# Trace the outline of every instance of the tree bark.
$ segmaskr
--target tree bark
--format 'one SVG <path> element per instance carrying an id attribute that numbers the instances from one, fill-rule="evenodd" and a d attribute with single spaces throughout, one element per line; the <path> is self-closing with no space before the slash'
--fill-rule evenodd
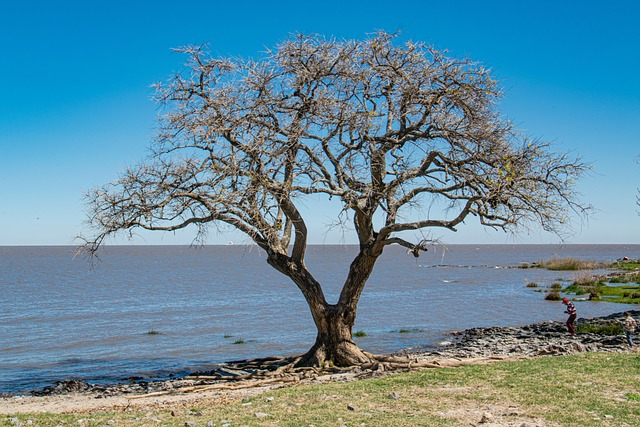
<path id="1" fill-rule="evenodd" d="M 315 343 L 307 353 L 303 356 L 296 366 L 325 366 L 329 364 L 336 366 L 352 366 L 372 361 L 355 343 L 352 337 L 352 330 L 355 323 L 359 299 L 366 283 L 372 271 L 379 253 L 373 255 L 370 250 L 361 250 L 352 263 L 346 280 L 337 304 L 328 304 L 320 285 L 307 269 L 303 262 L 297 262 L 284 254 L 271 251 L 268 258 L 268 263 L 279 271 L 291 278 L 302 292 L 308 304 L 317 329 L 317 334 Z"/>
<path id="2" fill-rule="evenodd" d="M 352 338 L 352 330 L 356 312 L 350 313 L 337 305 L 328 305 L 324 307 L 312 308 L 317 327 L 317 337 L 314 345 L 298 362 L 297 366 L 351 366 L 369 362 L 370 360 L 355 343 Z"/>

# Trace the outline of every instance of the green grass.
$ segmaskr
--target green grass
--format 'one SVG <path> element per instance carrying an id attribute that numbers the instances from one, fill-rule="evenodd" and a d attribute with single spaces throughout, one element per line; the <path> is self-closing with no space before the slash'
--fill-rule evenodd
<path id="1" fill-rule="evenodd" d="M 640 258 L 639 260 L 623 261 L 618 261 L 611 264 L 610 267 L 616 269 L 629 271 L 640 270 Z"/>
<path id="2" fill-rule="evenodd" d="M 584 284 L 573 283 L 562 291 L 566 293 L 572 293 L 576 295 L 580 295 L 591 294 L 596 297 L 592 299 L 606 300 L 612 302 L 630 304 L 640 304 L 640 285 L 634 284 L 610 286 L 610 285 L 602 279 L 597 282 Z"/>
<path id="3" fill-rule="evenodd" d="M 364 337 L 368 335 L 366 332 L 362 331 L 357 331 L 352 335 L 355 337 Z"/>
<path id="4" fill-rule="evenodd" d="M 581 333 L 591 333 L 600 335 L 613 336 L 619 335 L 624 333 L 621 323 L 616 321 L 602 321 L 598 323 L 582 323 L 578 322 L 576 325 L 576 332 Z"/>
<path id="5" fill-rule="evenodd" d="M 162 333 L 156 330 L 151 330 L 146 333 L 148 335 L 159 335 Z"/>
<path id="6" fill-rule="evenodd" d="M 181 405 L 171 404 L 135 409 L 65 415 L 33 414 L 1 416 L 1 426 L 17 425 L 16 420 L 23 425 L 99 427 L 105 425 L 148 426 L 220 425 L 241 426 L 374 426 L 378 427 L 405 426 L 447 426 L 478 425 L 483 413 L 490 412 L 496 417 L 495 425 L 541 425 L 593 427 L 598 426 L 640 426 L 640 384 L 637 380 L 640 369 L 640 357 L 635 354 L 591 353 L 572 356 L 538 358 L 529 360 L 414 372 L 358 381 L 308 385 L 285 388 L 229 403 L 187 402 Z M 255 414 L 269 414 L 259 418 Z"/>
<path id="7" fill-rule="evenodd" d="M 553 300 L 558 298 L 561 290 L 564 294 L 588 295 L 590 300 L 604 300 L 611 302 L 630 304 L 640 304 L 640 270 L 640 260 L 625 261 L 608 264 L 581 260 L 574 258 L 557 258 L 546 261 L 541 261 L 533 265 L 552 270 L 576 271 L 571 284 L 562 290 L 560 283 L 554 283 L 551 287 L 551 292 L 544 298 Z M 584 270 L 600 269 L 611 268 L 623 271 L 611 276 L 596 275 Z"/>

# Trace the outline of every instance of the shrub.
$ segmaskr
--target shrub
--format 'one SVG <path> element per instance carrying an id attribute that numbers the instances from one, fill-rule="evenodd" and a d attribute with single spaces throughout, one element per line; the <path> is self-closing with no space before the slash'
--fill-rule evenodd
<path id="1" fill-rule="evenodd" d="M 558 292 L 552 291 L 553 292 L 549 292 L 545 297 L 545 300 L 554 301 L 558 301 L 562 299 L 562 298 Z"/>
<path id="2" fill-rule="evenodd" d="M 539 286 L 537 283 L 533 282 L 528 282 L 526 286 L 530 288 L 535 288 Z"/>
<path id="3" fill-rule="evenodd" d="M 601 294 L 600 290 L 596 287 L 591 287 L 587 289 L 587 291 L 590 295 L 589 296 L 589 300 L 599 300 L 601 296 Z"/>
<path id="4" fill-rule="evenodd" d="M 635 299 L 639 299 L 640 297 L 640 292 L 634 292 L 631 294 L 631 298 Z"/>
<path id="5" fill-rule="evenodd" d="M 601 268 L 602 266 L 601 264 L 595 261 L 591 260 L 582 260 L 575 258 L 568 257 L 570 258 L 553 258 L 547 261 L 541 262 L 542 267 L 551 270 L 563 271 L 586 270 Z"/>
<path id="6" fill-rule="evenodd" d="M 356 337 L 363 337 L 367 336 L 367 333 L 363 331 L 358 331 L 353 334 Z"/>
<path id="7" fill-rule="evenodd" d="M 555 291 L 560 291 L 562 288 L 562 284 L 558 283 L 554 283 L 551 285 L 551 289 Z"/>
<path id="8" fill-rule="evenodd" d="M 232 343 L 238 345 L 242 344 L 245 344 L 245 340 L 241 338 Z"/>
<path id="9" fill-rule="evenodd" d="M 597 277 L 590 273 L 585 272 L 579 273 L 578 273 L 574 275 L 573 285 L 574 284 L 578 286 L 590 286 L 595 285 L 599 281 L 598 277 Z"/>

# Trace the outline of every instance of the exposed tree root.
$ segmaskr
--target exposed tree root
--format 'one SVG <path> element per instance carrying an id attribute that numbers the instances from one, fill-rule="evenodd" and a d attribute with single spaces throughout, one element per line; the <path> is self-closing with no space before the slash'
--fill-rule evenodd
<path id="1" fill-rule="evenodd" d="M 172 394 L 218 390 L 234 390 L 258 387 L 271 387 L 276 388 L 295 383 L 317 381 L 332 375 L 345 374 L 353 379 L 360 379 L 387 373 L 439 368 L 449 368 L 467 365 L 493 363 L 514 358 L 506 356 L 497 356 L 462 359 L 451 358 L 447 359 L 420 359 L 405 357 L 379 355 L 365 353 L 371 362 L 345 367 L 328 366 L 322 367 L 295 367 L 301 357 L 290 358 L 276 357 L 229 362 L 212 371 L 194 374 L 183 378 L 189 385 L 166 390 L 133 396 L 129 399 L 135 399 Z"/>

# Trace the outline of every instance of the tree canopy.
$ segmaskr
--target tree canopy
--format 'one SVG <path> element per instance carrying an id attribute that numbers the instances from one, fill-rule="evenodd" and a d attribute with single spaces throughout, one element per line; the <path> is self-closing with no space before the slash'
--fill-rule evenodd
<path id="1" fill-rule="evenodd" d="M 388 244 L 401 244 L 417 255 L 427 247 L 421 239 L 407 237 L 407 232 L 437 228 L 453 229 L 472 216 L 485 226 L 508 231 L 537 224 L 546 230 L 561 234 L 573 213 L 583 214 L 587 208 L 577 198 L 574 181 L 589 168 L 578 158 L 553 151 L 549 143 L 521 134 L 497 107 L 503 93 L 488 69 L 469 60 L 454 59 L 423 43 L 399 42 L 394 35 L 381 32 L 360 41 L 340 41 L 315 35 L 295 35 L 257 60 L 214 58 L 203 45 L 177 49 L 188 57 L 186 67 L 167 82 L 155 86 L 162 110 L 159 133 L 148 160 L 126 171 L 118 180 L 87 194 L 89 221 L 94 229 L 84 248 L 93 253 L 108 236 L 124 230 L 175 230 L 195 225 L 203 238 L 209 226 L 225 224 L 241 231 L 266 252 L 268 262 L 295 282 L 306 298 L 319 331 L 313 363 L 325 358 L 340 359 L 339 351 L 327 350 L 327 341 L 350 341 L 358 300 L 377 258 Z M 337 304 L 329 304 L 304 261 L 309 232 L 301 207 L 307 198 L 319 195 L 339 201 L 358 237 L 359 253 L 353 262 Z M 341 338 L 323 336 L 323 330 L 341 328 L 327 318 L 336 315 L 348 330 Z M 324 354 L 318 354 L 319 341 L 324 341 Z"/>

